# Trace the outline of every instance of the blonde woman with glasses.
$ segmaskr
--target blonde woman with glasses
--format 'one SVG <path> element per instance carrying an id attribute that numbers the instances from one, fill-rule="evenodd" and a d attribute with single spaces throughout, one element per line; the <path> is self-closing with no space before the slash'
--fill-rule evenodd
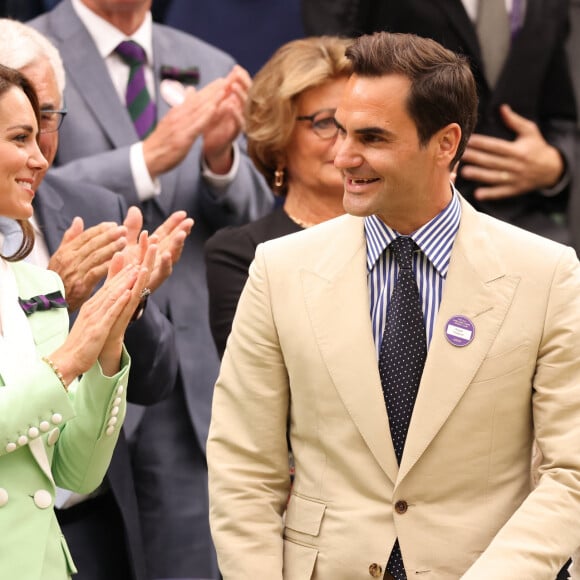
<path id="1" fill-rule="evenodd" d="M 250 90 L 245 116 L 249 155 L 282 203 L 271 214 L 247 225 L 222 229 L 207 242 L 205 248 L 210 307 L 210 322 L 213 337 L 221 358 L 223 353 L 239 297 L 246 280 L 249 266 L 259 243 L 307 228 L 344 213 L 342 202 L 343 186 L 341 174 L 334 166 L 334 145 L 338 131 L 333 116 L 348 77 L 348 62 L 343 54 L 351 41 L 335 37 L 323 36 L 292 41 L 280 47 L 256 75 Z"/>

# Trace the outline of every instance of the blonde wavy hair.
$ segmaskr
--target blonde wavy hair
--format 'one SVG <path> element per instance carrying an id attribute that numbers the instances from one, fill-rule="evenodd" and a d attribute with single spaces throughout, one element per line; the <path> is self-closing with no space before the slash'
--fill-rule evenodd
<path id="1" fill-rule="evenodd" d="M 286 182 L 280 187 L 274 187 L 275 171 L 285 165 L 286 149 L 295 125 L 297 113 L 297 97 L 307 90 L 321 85 L 331 80 L 349 75 L 351 68 L 350 62 L 345 56 L 345 52 L 353 40 L 330 36 L 321 36 L 295 40 L 282 45 L 256 74 L 250 89 L 245 111 L 246 131 L 249 155 L 272 189 L 278 194 L 285 195 L 287 190 Z"/>

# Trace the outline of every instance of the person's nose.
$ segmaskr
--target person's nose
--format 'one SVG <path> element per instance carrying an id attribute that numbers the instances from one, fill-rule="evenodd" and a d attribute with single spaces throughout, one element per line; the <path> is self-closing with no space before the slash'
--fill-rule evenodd
<path id="1" fill-rule="evenodd" d="M 33 169 L 40 171 L 46 170 L 48 167 L 48 163 L 46 159 L 42 153 L 39 146 L 37 142 L 35 141 L 32 146 L 32 149 L 28 161 L 28 165 Z"/>
<path id="2" fill-rule="evenodd" d="M 357 151 L 351 139 L 347 137 L 342 137 L 339 135 L 334 145 L 334 164 L 336 168 L 343 170 L 359 166 L 362 162 L 362 157 Z"/>

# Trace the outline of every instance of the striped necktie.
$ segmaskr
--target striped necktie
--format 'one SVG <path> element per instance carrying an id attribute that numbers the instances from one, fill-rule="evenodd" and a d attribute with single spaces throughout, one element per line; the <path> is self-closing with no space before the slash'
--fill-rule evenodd
<path id="1" fill-rule="evenodd" d="M 117 47 L 115 51 L 130 68 L 130 72 L 126 92 L 126 105 L 140 139 L 143 139 L 149 135 L 155 127 L 156 119 L 156 106 L 150 95 L 146 85 L 144 72 L 147 58 L 144 49 L 137 43 L 133 41 L 123 41 Z"/>

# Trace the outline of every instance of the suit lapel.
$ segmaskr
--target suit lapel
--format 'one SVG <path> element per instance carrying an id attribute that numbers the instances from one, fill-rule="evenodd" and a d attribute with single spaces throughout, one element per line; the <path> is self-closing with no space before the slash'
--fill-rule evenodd
<path id="1" fill-rule="evenodd" d="M 42 232 L 50 254 L 52 255 L 59 246 L 65 232 L 72 222 L 72 218 L 68 215 L 62 199 L 57 189 L 50 184 L 50 178 L 48 173 L 40 185 L 33 202 L 34 210 L 38 225 Z"/>
<path id="2" fill-rule="evenodd" d="M 481 64 L 481 56 L 479 44 L 475 28 L 466 11 L 461 0 L 432 0 L 440 5 L 441 9 L 447 14 L 451 28 L 453 28 L 458 37 L 462 39 L 465 44 L 464 51 L 470 58 L 474 59 Z"/>
<path id="3" fill-rule="evenodd" d="M 526 5 L 525 18 L 522 27 L 513 40 L 507 59 L 503 68 L 501 77 L 505 77 L 504 82 L 506 86 L 506 90 L 513 86 L 513 78 L 519 76 L 519 70 L 522 62 L 533 62 L 536 56 L 532 53 L 536 51 L 541 52 L 544 48 L 543 43 L 538 43 L 537 39 L 545 36 L 545 28 L 549 18 L 549 14 L 542 14 L 544 10 L 544 0 L 529 0 Z"/>
<path id="4" fill-rule="evenodd" d="M 130 145 L 136 141 L 136 133 L 130 117 L 124 108 L 119 106 L 119 99 L 111 80 L 105 64 L 97 50 L 90 35 L 74 11 L 70 2 L 65 0 L 52 11 L 48 16 L 51 29 L 58 43 L 58 47 L 67 72 L 67 82 L 76 85 L 83 98 L 115 148 Z M 81 49 L 88 44 L 94 48 L 89 51 Z"/>
<path id="5" fill-rule="evenodd" d="M 301 273 L 307 310 L 311 320 L 313 331 L 317 339 L 321 354 L 337 391 L 358 430 L 377 461 L 388 477 L 394 482 L 397 475 L 398 467 L 390 435 L 386 411 L 378 369 L 375 346 L 372 333 L 367 282 L 366 253 L 363 220 L 344 216 L 345 226 L 333 245 L 323 252 L 315 267 Z"/>
<path id="6" fill-rule="evenodd" d="M 171 49 L 171 42 L 157 25 L 154 24 L 153 43 L 153 55 L 157 113 L 157 118 L 160 119 L 166 115 L 170 108 L 168 104 L 161 96 L 160 88 L 161 78 L 160 66 L 174 64 L 176 58 L 180 55 L 175 55 L 175 51 Z M 155 202 L 161 209 L 163 215 L 169 215 L 173 210 L 174 197 L 177 189 L 178 170 L 172 170 L 162 175 L 160 179 L 162 186 L 163 195 L 153 197 Z"/>
<path id="7" fill-rule="evenodd" d="M 36 270 L 23 263 L 13 263 L 11 266 L 17 284 L 19 296 L 29 296 L 41 293 L 41 287 L 40 278 L 34 275 Z M 55 483 L 53 477 L 48 456 L 43 442 L 43 438 L 40 437 L 35 439 L 30 439 L 28 443 L 29 450 L 43 472 L 51 483 Z M 46 326 L 46 317 L 39 317 L 31 316 L 26 319 L 30 325 L 33 339 L 36 341 L 39 329 L 42 325 Z M 4 373 L 2 377 L 3 384 L 17 384 L 20 371 L 16 371 L 13 376 L 6 366 L 4 366 Z"/>
<path id="8" fill-rule="evenodd" d="M 453 248 L 451 262 L 437 319 L 411 422 L 399 473 L 399 482 L 403 479 L 422 455 L 453 412 L 492 345 L 512 302 L 519 279 L 507 275 L 496 255 L 495 249 L 476 212 L 463 202 L 461 225 Z M 453 346 L 445 339 L 445 325 L 453 315 L 462 315 L 470 319 L 475 327 L 475 336 L 472 343 L 464 347 Z"/>

